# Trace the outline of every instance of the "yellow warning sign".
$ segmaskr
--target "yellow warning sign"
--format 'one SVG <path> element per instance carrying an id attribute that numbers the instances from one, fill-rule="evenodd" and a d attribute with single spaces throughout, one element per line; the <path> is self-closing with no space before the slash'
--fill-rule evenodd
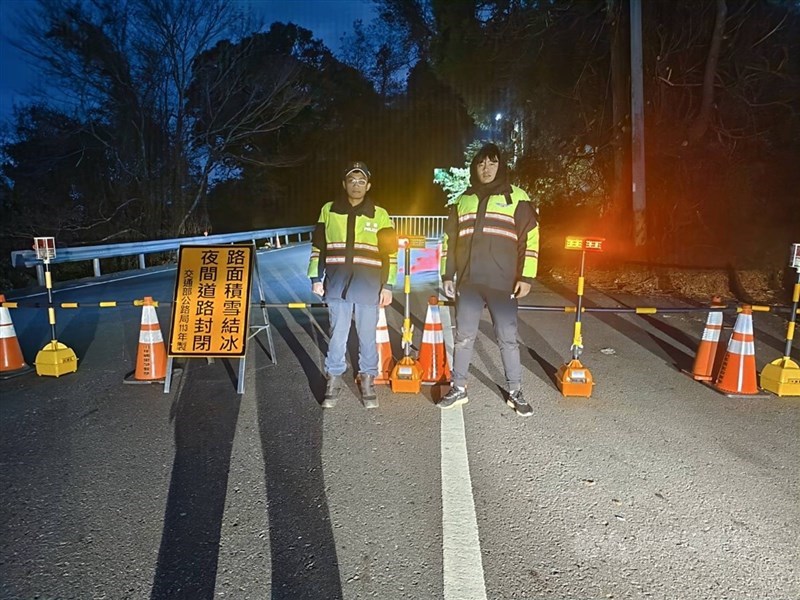
<path id="1" fill-rule="evenodd" d="M 170 331 L 169 356 L 235 357 L 244 356 L 249 323 L 248 319 L 250 299 L 253 245 L 222 245 L 218 246 L 180 246 Z"/>

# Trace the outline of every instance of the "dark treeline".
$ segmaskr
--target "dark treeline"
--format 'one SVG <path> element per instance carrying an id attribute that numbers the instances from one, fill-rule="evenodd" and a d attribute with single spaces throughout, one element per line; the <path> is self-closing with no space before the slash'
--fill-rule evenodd
<path id="1" fill-rule="evenodd" d="M 604 234 L 627 257 L 662 263 L 780 267 L 790 242 L 800 242 L 800 3 L 795 0 L 647 0 L 642 2 L 647 184 L 646 243 L 635 247 L 631 204 L 629 0 L 374 0 L 380 18 L 367 25 L 357 20 L 337 56 L 307 30 L 291 24 L 256 22 L 228 0 L 39 0 L 20 18 L 18 44 L 49 84 L 16 111 L 4 138 L 0 203 L 2 210 L 1 286 L 28 283 L 8 269 L 10 250 L 28 247 L 33 236 L 51 235 L 67 245 L 129 241 L 312 223 L 322 203 L 340 194 L 340 166 L 349 159 L 365 160 L 374 172 L 373 197 L 394 214 L 445 214 L 446 195 L 433 181 L 434 168 L 463 167 L 477 140 L 492 139 L 508 149 L 513 175 L 540 202 L 545 240 L 560 246 L 564 233 Z"/>

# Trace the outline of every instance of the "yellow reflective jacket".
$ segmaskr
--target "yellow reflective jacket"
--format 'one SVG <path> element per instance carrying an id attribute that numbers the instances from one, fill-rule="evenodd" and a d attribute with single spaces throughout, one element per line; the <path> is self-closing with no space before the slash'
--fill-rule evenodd
<path id="1" fill-rule="evenodd" d="M 326 299 L 342 299 L 363 304 L 378 304 L 381 288 L 391 289 L 397 277 L 397 258 L 398 246 L 395 231 L 387 211 L 366 198 L 354 207 L 345 199 L 326 203 L 322 208 L 312 239 L 312 249 L 308 269 L 308 275 L 312 282 L 324 281 Z"/>
<path id="2" fill-rule="evenodd" d="M 460 283 L 470 282 L 487 286 L 494 289 L 512 291 L 517 280 L 531 282 L 536 276 L 538 267 L 539 231 L 536 209 L 525 191 L 509 184 L 505 193 L 496 193 L 481 199 L 475 194 L 463 193 L 451 208 L 445 226 L 440 267 L 443 280 L 456 280 Z"/>

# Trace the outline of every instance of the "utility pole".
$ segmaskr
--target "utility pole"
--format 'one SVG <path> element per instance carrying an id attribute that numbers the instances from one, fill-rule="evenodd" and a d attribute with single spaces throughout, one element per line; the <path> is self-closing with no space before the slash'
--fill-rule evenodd
<path id="1" fill-rule="evenodd" d="M 642 36 L 641 15 L 641 0 L 630 0 L 631 61 L 631 108 L 632 142 L 631 146 L 632 166 L 632 194 L 634 225 L 634 244 L 638 247 L 644 246 L 647 238 L 646 223 L 645 158 L 644 125 Z"/>

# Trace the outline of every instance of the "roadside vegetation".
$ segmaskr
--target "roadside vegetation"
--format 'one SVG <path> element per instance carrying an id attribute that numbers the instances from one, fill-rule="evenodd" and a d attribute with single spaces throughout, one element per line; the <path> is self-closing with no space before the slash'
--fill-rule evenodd
<path id="1" fill-rule="evenodd" d="M 341 163 L 349 159 L 365 159 L 374 173 L 373 197 L 394 214 L 442 214 L 476 143 L 491 139 L 508 149 L 514 178 L 537 198 L 542 218 L 544 267 L 570 263 L 558 250 L 566 233 L 606 236 L 610 269 L 624 269 L 633 262 L 646 268 L 762 269 L 781 286 L 790 243 L 800 241 L 800 5 L 794 0 L 683 0 L 642 3 L 647 202 L 644 221 L 635 232 L 631 206 L 630 29 L 628 0 L 530 2 L 525 0 L 375 0 L 378 18 L 370 23 L 355 22 L 336 53 L 295 24 L 258 22 L 229 0 L 130 0 L 126 1 L 36 0 L 21 17 L 15 42 L 49 83 L 18 107 L 3 133 L 0 191 L 0 289 L 30 285 L 32 274 L 10 268 L 9 251 L 30 247 L 33 236 L 53 236 L 65 246 L 142 240 L 312 223 L 320 203 L 335 196 Z"/>

